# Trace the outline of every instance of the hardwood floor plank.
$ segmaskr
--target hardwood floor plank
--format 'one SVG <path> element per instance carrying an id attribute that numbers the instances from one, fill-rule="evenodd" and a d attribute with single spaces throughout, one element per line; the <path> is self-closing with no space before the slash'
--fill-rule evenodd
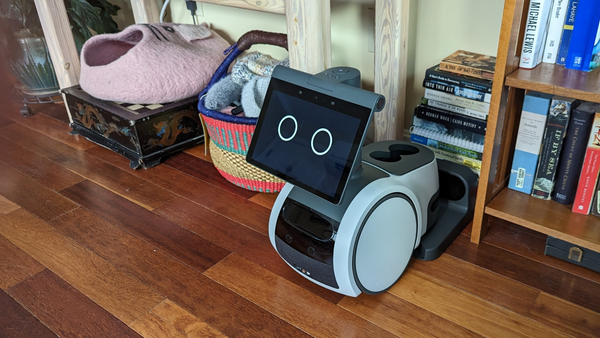
<path id="1" fill-rule="evenodd" d="M 271 210 L 273 206 L 278 195 L 278 193 L 258 193 L 258 194 L 250 198 L 250 202 L 251 201 L 264 207 L 270 210 Z"/>
<path id="2" fill-rule="evenodd" d="M 198 158 L 200 158 L 206 161 L 211 162 L 212 162 L 209 149 L 208 144 L 206 140 L 203 144 L 197 145 L 193 147 L 185 149 L 184 152 Z"/>
<path id="3" fill-rule="evenodd" d="M 222 338 L 227 337 L 200 320 L 171 301 L 167 299 L 153 309 L 145 317 L 131 324 L 134 329 L 145 337 L 154 337 L 158 338 L 171 337 L 171 335 L 156 334 L 163 328 L 169 328 L 169 332 L 175 332 L 172 336 L 176 337 L 201 338 Z M 158 325 L 158 329 L 154 328 Z"/>
<path id="4" fill-rule="evenodd" d="M 0 193 L 2 195 L 22 208 L 45 220 L 49 220 L 59 215 L 74 209 L 78 207 L 78 205 L 34 180 L 15 170 L 2 163 L 0 163 Z"/>
<path id="5" fill-rule="evenodd" d="M 15 338 L 42 338 L 59 337 L 20 305 L 2 290 L 0 290 L 0 337 Z"/>
<path id="6" fill-rule="evenodd" d="M 18 205 L 9 200 L 5 197 L 2 195 L 0 195 L 0 214 L 7 214 L 20 208 Z"/>
<path id="7" fill-rule="evenodd" d="M 247 199 L 259 193 L 257 192 L 241 188 L 231 183 L 221 176 L 212 163 L 196 157 L 184 152 L 182 152 L 169 157 L 164 163 L 189 175 L 198 179 L 214 185 L 228 191 Z"/>
<path id="8" fill-rule="evenodd" d="M 469 239 L 464 236 L 458 236 L 454 243 L 445 251 L 450 255 L 477 265 L 516 281 L 600 313 L 600 285 L 591 281 L 505 250 L 483 243 L 477 245 L 470 243 Z"/>
<path id="9" fill-rule="evenodd" d="M 175 196 L 174 194 L 165 189 L 161 188 L 142 179 L 133 174 L 130 168 L 119 169 L 114 166 L 84 152 L 77 152 L 73 148 L 19 124 L 13 124 L 0 129 L 0 136 L 58 164 L 73 172 L 78 174 L 150 210 L 161 205 Z"/>
<path id="10" fill-rule="evenodd" d="M 277 253 L 270 243 L 268 236 L 238 223 L 183 198 L 177 198 L 153 211 L 165 218 L 195 233 L 201 234 L 206 239 L 257 264 L 331 302 L 336 303 L 344 297 L 340 294 L 332 292 L 309 281 L 288 266 Z"/>
<path id="11" fill-rule="evenodd" d="M 14 143 L 0 137 L 0 147 L 3 151 L 0 161 L 5 164 L 44 185 L 52 190 L 57 191 L 84 180 L 84 178 L 43 157 L 32 152 Z"/>
<path id="12" fill-rule="evenodd" d="M 5 290 L 36 274 L 44 269 L 44 267 L 12 243 L 2 236 L 0 236 L 0 252 L 2 257 L 0 260 L 0 289 Z"/>
<path id="13" fill-rule="evenodd" d="M 270 210 L 237 195 L 215 186 L 187 175 L 181 175 L 181 172 L 169 166 L 164 165 L 160 165 L 145 171 L 135 171 L 133 174 L 150 182 L 171 191 L 175 192 L 179 195 L 206 207 L 222 215 L 254 229 L 264 234 L 268 234 L 268 222 Z M 86 152 L 121 168 L 129 165 L 122 161 L 116 153 L 100 147 L 96 147 L 88 150 Z"/>
<path id="14" fill-rule="evenodd" d="M 19 209 L 7 215 L 0 215 L 0 234 L 95 302 L 126 323 L 129 323 L 138 318 L 163 300 L 164 298 L 130 275 L 119 270 L 105 260 L 86 249 L 71 239 L 62 235 L 49 225 L 41 220 L 23 210 Z"/>
<path id="15" fill-rule="evenodd" d="M 600 273 L 570 263 L 556 258 L 544 255 L 545 245 L 547 236 L 529 229 L 495 219 L 483 241 L 488 244 L 517 254 L 564 271 L 590 280 L 600 284 Z"/>
<path id="16" fill-rule="evenodd" d="M 40 114 L 41 113 L 48 116 L 53 118 L 63 123 L 68 125 L 70 123 L 69 118 L 64 102 L 60 102 L 48 106 L 46 109 L 40 110 Z"/>
<path id="17" fill-rule="evenodd" d="M 21 304 L 38 319 L 61 337 L 71 336 L 76 337 L 140 337 L 133 330 L 67 283 L 48 270 L 44 270 L 38 274 L 9 289 L 7 293 Z"/>
<path id="18" fill-rule="evenodd" d="M 85 181 L 61 191 L 64 196 L 77 201 L 84 207 L 98 215 L 110 221 L 125 230 L 145 240 L 188 265 L 200 271 L 204 271 L 228 255 L 230 251 L 216 245 L 199 235 L 163 218 L 158 215 L 139 206 L 89 181 Z"/>
<path id="19" fill-rule="evenodd" d="M 600 336 L 600 313 L 594 312 L 543 292 L 539 296 L 530 312 L 531 317 L 543 323 L 569 333 L 577 337 L 596 337 Z"/>
<path id="20" fill-rule="evenodd" d="M 116 266 L 122 271 L 137 278 L 204 322 L 228 336 L 255 337 L 306 337 L 306 334 L 272 314 L 224 287 L 144 241 L 130 234 L 83 208 L 53 220 L 52 224 L 58 231 L 75 240 Z"/>
<path id="21" fill-rule="evenodd" d="M 487 337 L 565 337 L 569 335 L 544 325 L 525 317 L 436 280 L 420 272 L 414 271 L 408 271 L 400 279 L 388 292 L 398 297 L 449 320 L 472 331 Z"/>
<path id="22" fill-rule="evenodd" d="M 236 254 L 232 254 L 208 270 L 204 274 L 244 297 L 273 313 L 310 334 L 317 337 L 384 337 L 393 336 L 391 333 L 336 305 L 330 303 L 251 262 Z"/>
<path id="23" fill-rule="evenodd" d="M 460 326 L 439 316 L 401 299 L 389 293 L 385 293 L 377 295 L 370 295 L 362 294 L 358 297 L 346 297 L 337 305 L 383 328 L 400 337 L 414 337 L 431 338 L 435 337 L 444 338 L 457 337 L 455 338 L 478 337 L 482 336 Z"/>
<path id="24" fill-rule="evenodd" d="M 533 288 L 477 266 L 448 255 L 443 254 L 438 259 L 431 261 L 414 260 L 408 269 L 421 272 L 429 276 L 451 285 L 520 314 L 527 315 L 541 291 Z"/>
<path id="25" fill-rule="evenodd" d="M 11 124 L 15 122 L 2 116 L 0 116 L 0 128 Z"/>

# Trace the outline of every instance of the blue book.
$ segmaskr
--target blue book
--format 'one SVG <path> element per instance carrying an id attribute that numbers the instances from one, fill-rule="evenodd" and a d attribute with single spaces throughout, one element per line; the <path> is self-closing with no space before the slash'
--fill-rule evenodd
<path id="1" fill-rule="evenodd" d="M 594 52 L 594 48 L 597 44 L 596 39 L 598 35 L 598 30 L 600 23 L 600 0 L 579 0 L 578 10 L 576 16 L 570 44 L 565 65 L 566 68 L 586 71 L 592 70 L 590 66 Z"/>
<path id="2" fill-rule="evenodd" d="M 565 65 L 571 38 L 577 10 L 579 0 L 569 0 L 563 31 L 558 51 L 556 64 L 561 65 Z"/>
<path id="3" fill-rule="evenodd" d="M 515 149 L 508 187 L 527 194 L 531 194 L 543 138 L 552 95 L 548 94 L 530 91 L 527 94 L 524 99 L 521 117 L 515 145 Z"/>

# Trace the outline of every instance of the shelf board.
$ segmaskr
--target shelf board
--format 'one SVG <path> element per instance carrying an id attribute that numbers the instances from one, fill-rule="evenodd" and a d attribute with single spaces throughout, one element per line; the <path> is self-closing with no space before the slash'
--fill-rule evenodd
<path id="1" fill-rule="evenodd" d="M 537 91 L 555 95 L 564 96 L 587 101 L 600 102 L 600 68 L 588 73 L 570 69 L 558 65 L 543 63 L 530 70 L 526 69 L 518 69 L 506 77 L 505 84 L 511 87 Z"/>
<path id="2" fill-rule="evenodd" d="M 542 200 L 505 187 L 485 208 L 486 214 L 499 218 L 566 241 L 595 251 L 600 252 L 600 217 L 592 215 L 583 215 L 572 212 L 570 205 L 563 205 L 553 201 Z"/>

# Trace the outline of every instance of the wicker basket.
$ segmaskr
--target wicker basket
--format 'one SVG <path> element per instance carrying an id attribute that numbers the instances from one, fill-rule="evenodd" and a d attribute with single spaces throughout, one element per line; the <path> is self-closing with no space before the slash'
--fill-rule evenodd
<path id="1" fill-rule="evenodd" d="M 223 177 L 232 183 L 248 190 L 273 193 L 281 190 L 285 182 L 277 177 L 266 172 L 246 162 L 245 158 L 257 123 L 257 118 L 244 117 L 225 114 L 205 107 L 205 95 L 213 85 L 227 75 L 227 70 L 232 63 L 241 53 L 249 48 L 254 44 L 261 43 L 270 44 L 287 48 L 287 36 L 283 34 L 271 33 L 259 31 L 252 31 L 245 34 L 232 46 L 225 51 L 228 55 L 212 77 L 207 87 L 200 94 L 198 106 L 200 116 L 204 123 L 211 142 L 210 147 L 211 157 L 216 168 Z"/>

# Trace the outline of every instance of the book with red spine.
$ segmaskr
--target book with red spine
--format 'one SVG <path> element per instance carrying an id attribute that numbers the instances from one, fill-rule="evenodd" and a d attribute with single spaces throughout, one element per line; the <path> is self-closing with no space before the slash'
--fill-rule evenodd
<path id="1" fill-rule="evenodd" d="M 575 198 L 572 209 L 573 212 L 584 214 L 589 214 L 600 171 L 600 110 L 596 110 L 591 132 L 588 140 L 587 147 L 575 196 Z"/>

